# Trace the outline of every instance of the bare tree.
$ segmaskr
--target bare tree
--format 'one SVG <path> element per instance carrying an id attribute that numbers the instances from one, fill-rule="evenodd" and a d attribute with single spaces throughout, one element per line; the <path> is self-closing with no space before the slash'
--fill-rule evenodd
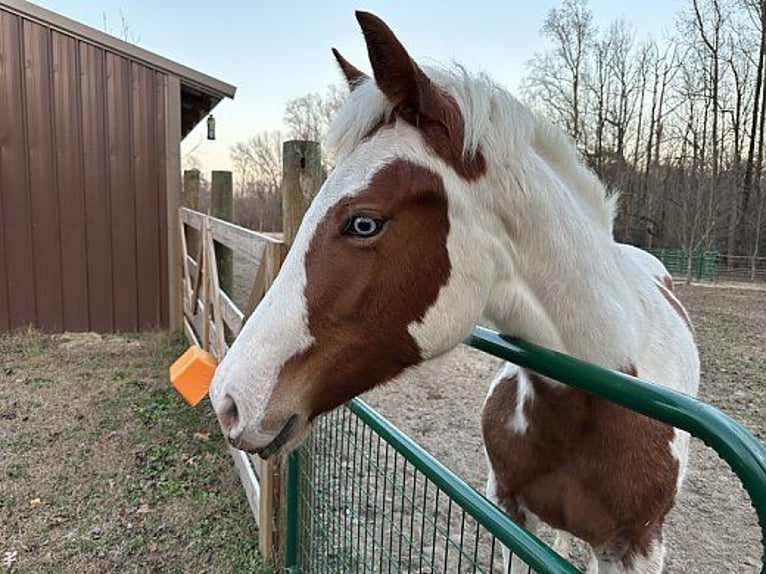
<path id="1" fill-rule="evenodd" d="M 536 54 L 528 64 L 530 72 L 524 87 L 528 100 L 535 101 L 552 113 L 553 119 L 561 121 L 568 132 L 578 141 L 582 140 L 585 103 L 583 95 L 586 85 L 588 51 L 591 46 L 595 32 L 592 15 L 585 0 L 564 0 L 561 7 L 552 9 L 548 14 L 542 28 L 542 34 L 554 43 L 552 52 L 544 54 Z"/>
<path id="2" fill-rule="evenodd" d="M 660 165 L 660 153 L 664 134 L 666 110 L 665 106 L 667 90 L 679 70 L 679 62 L 678 53 L 674 45 L 670 44 L 661 52 L 655 49 L 648 52 L 650 71 L 653 79 L 651 91 L 651 104 L 649 109 L 647 137 L 645 143 L 645 152 L 643 166 L 643 175 L 640 194 L 643 199 L 643 211 L 642 220 L 645 226 L 644 245 L 649 248 L 653 248 L 655 237 L 660 233 L 658 219 L 655 215 L 655 200 L 660 191 L 655 184 Z"/>
<path id="3" fill-rule="evenodd" d="M 284 117 L 284 122 L 288 129 L 288 134 L 289 138 L 318 141 L 326 129 L 325 119 L 322 108 L 322 97 L 317 93 L 302 96 L 291 100 L 287 102 Z"/>
<path id="4" fill-rule="evenodd" d="M 108 22 L 108 18 L 106 12 L 102 12 L 102 25 L 103 31 L 124 41 L 133 44 L 138 45 L 140 41 L 140 36 L 133 31 L 128 20 L 122 10 L 121 8 L 118 12 L 119 18 L 119 29 L 117 30 L 112 29 Z"/>
<path id="5" fill-rule="evenodd" d="M 549 40 L 550 49 L 537 55 L 528 63 L 528 73 L 522 84 L 524 97 L 535 108 L 576 138 L 577 144 L 608 186 L 622 190 L 621 208 L 615 228 L 618 237 L 650 248 L 656 246 L 682 247 L 691 259 L 697 249 L 722 249 L 731 254 L 751 255 L 766 250 L 762 182 L 766 149 L 766 0 L 684 0 L 685 8 L 677 22 L 677 33 L 660 42 L 648 41 L 637 44 L 630 28 L 617 21 L 602 32 L 595 28 L 585 0 L 563 0 L 559 7 L 549 12 L 540 33 Z"/>
<path id="6" fill-rule="evenodd" d="M 758 177 L 758 173 L 762 167 L 760 161 L 756 166 L 756 149 L 762 150 L 764 138 L 763 127 L 763 112 L 760 113 L 761 120 L 759 122 L 759 113 L 766 99 L 764 75 L 764 67 L 766 63 L 766 0 L 751 0 L 745 3 L 751 13 L 756 16 L 754 20 L 759 24 L 759 49 L 756 59 L 756 69 L 754 97 L 751 113 L 750 135 L 743 184 L 743 191 L 746 198 L 753 188 L 753 183 Z"/>
<path id="7" fill-rule="evenodd" d="M 634 115 L 636 106 L 635 95 L 639 88 L 638 79 L 641 63 L 637 63 L 633 31 L 623 20 L 614 23 L 609 29 L 608 33 L 610 40 L 611 53 L 608 61 L 609 71 L 615 82 L 615 93 L 614 104 L 608 111 L 607 121 L 614 129 L 614 151 L 621 158 L 625 158 L 627 134 Z"/>
<path id="8" fill-rule="evenodd" d="M 317 93 L 313 93 L 289 100 L 286 105 L 284 116 L 284 122 L 288 129 L 289 138 L 319 141 L 323 138 L 333 118 L 345 99 L 345 90 L 341 90 L 337 85 L 330 85 L 324 97 Z"/>
<path id="9" fill-rule="evenodd" d="M 270 193 L 276 193 L 281 183 L 282 159 L 282 134 L 278 131 L 273 132 L 264 132 L 256 135 L 246 141 L 234 144 L 230 149 L 230 157 L 235 167 L 238 182 L 237 193 L 244 194 L 260 189 Z"/>
<path id="10" fill-rule="evenodd" d="M 721 82 L 722 40 L 722 31 L 726 17 L 722 10 L 719 0 L 692 0 L 696 26 L 696 31 L 709 54 L 709 96 L 711 100 L 712 112 L 711 134 L 712 156 L 712 178 L 711 185 L 716 186 L 720 165 L 720 151 L 719 128 L 720 101 L 719 90 Z M 707 9 L 704 14 L 700 5 L 701 1 L 707 2 Z"/>

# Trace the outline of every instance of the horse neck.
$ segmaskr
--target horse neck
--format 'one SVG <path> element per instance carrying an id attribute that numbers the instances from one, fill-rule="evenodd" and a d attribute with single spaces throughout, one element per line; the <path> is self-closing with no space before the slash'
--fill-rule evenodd
<path id="1" fill-rule="evenodd" d="M 610 230 L 594 211 L 594 205 L 572 188 L 572 181 L 531 150 L 522 160 L 496 175 L 491 195 L 494 199 L 493 209 L 501 218 L 506 240 L 495 243 L 501 252 L 496 259 L 502 263 L 486 309 L 486 316 L 502 331 L 569 354 L 613 368 L 623 367 L 635 359 L 641 328 L 640 304 L 635 289 L 628 284 L 619 257 L 619 248 L 612 238 Z"/>

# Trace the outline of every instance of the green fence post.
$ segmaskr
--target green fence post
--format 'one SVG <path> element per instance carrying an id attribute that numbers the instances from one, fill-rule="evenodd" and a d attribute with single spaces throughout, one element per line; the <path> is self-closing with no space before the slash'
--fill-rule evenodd
<path id="1" fill-rule="evenodd" d="M 286 501 L 285 542 L 285 558 L 284 567 L 287 572 L 298 573 L 298 568 L 297 556 L 298 552 L 298 537 L 299 521 L 298 517 L 299 477 L 299 455 L 298 450 L 294 450 L 288 457 L 286 475 Z"/>

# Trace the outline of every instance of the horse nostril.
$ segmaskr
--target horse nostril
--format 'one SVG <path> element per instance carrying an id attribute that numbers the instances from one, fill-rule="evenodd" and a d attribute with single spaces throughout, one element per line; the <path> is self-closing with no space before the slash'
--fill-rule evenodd
<path id="1" fill-rule="evenodd" d="M 218 413 L 219 420 L 225 433 L 229 438 L 234 439 L 237 435 L 241 433 L 242 429 L 238 427 L 238 409 L 236 403 L 232 397 L 227 394 L 224 398 Z"/>

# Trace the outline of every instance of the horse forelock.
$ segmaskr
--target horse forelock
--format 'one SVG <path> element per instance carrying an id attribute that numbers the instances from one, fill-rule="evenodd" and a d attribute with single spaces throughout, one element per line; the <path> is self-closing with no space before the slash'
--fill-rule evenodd
<path id="1" fill-rule="evenodd" d="M 531 150 L 538 154 L 589 207 L 598 222 L 611 230 L 616 212 L 618 193 L 609 194 L 603 184 L 591 169 L 586 166 L 573 140 L 561 130 L 533 113 L 502 87 L 485 74 L 471 74 L 460 65 L 454 64 L 450 67 L 424 67 L 427 76 L 456 103 L 463 120 L 462 156 L 469 157 L 481 154 L 486 162 L 488 172 L 495 166 L 513 165 L 521 156 Z M 328 132 L 325 143 L 339 161 L 351 154 L 360 143 L 391 117 L 393 107 L 371 78 L 359 84 L 339 111 Z"/>

